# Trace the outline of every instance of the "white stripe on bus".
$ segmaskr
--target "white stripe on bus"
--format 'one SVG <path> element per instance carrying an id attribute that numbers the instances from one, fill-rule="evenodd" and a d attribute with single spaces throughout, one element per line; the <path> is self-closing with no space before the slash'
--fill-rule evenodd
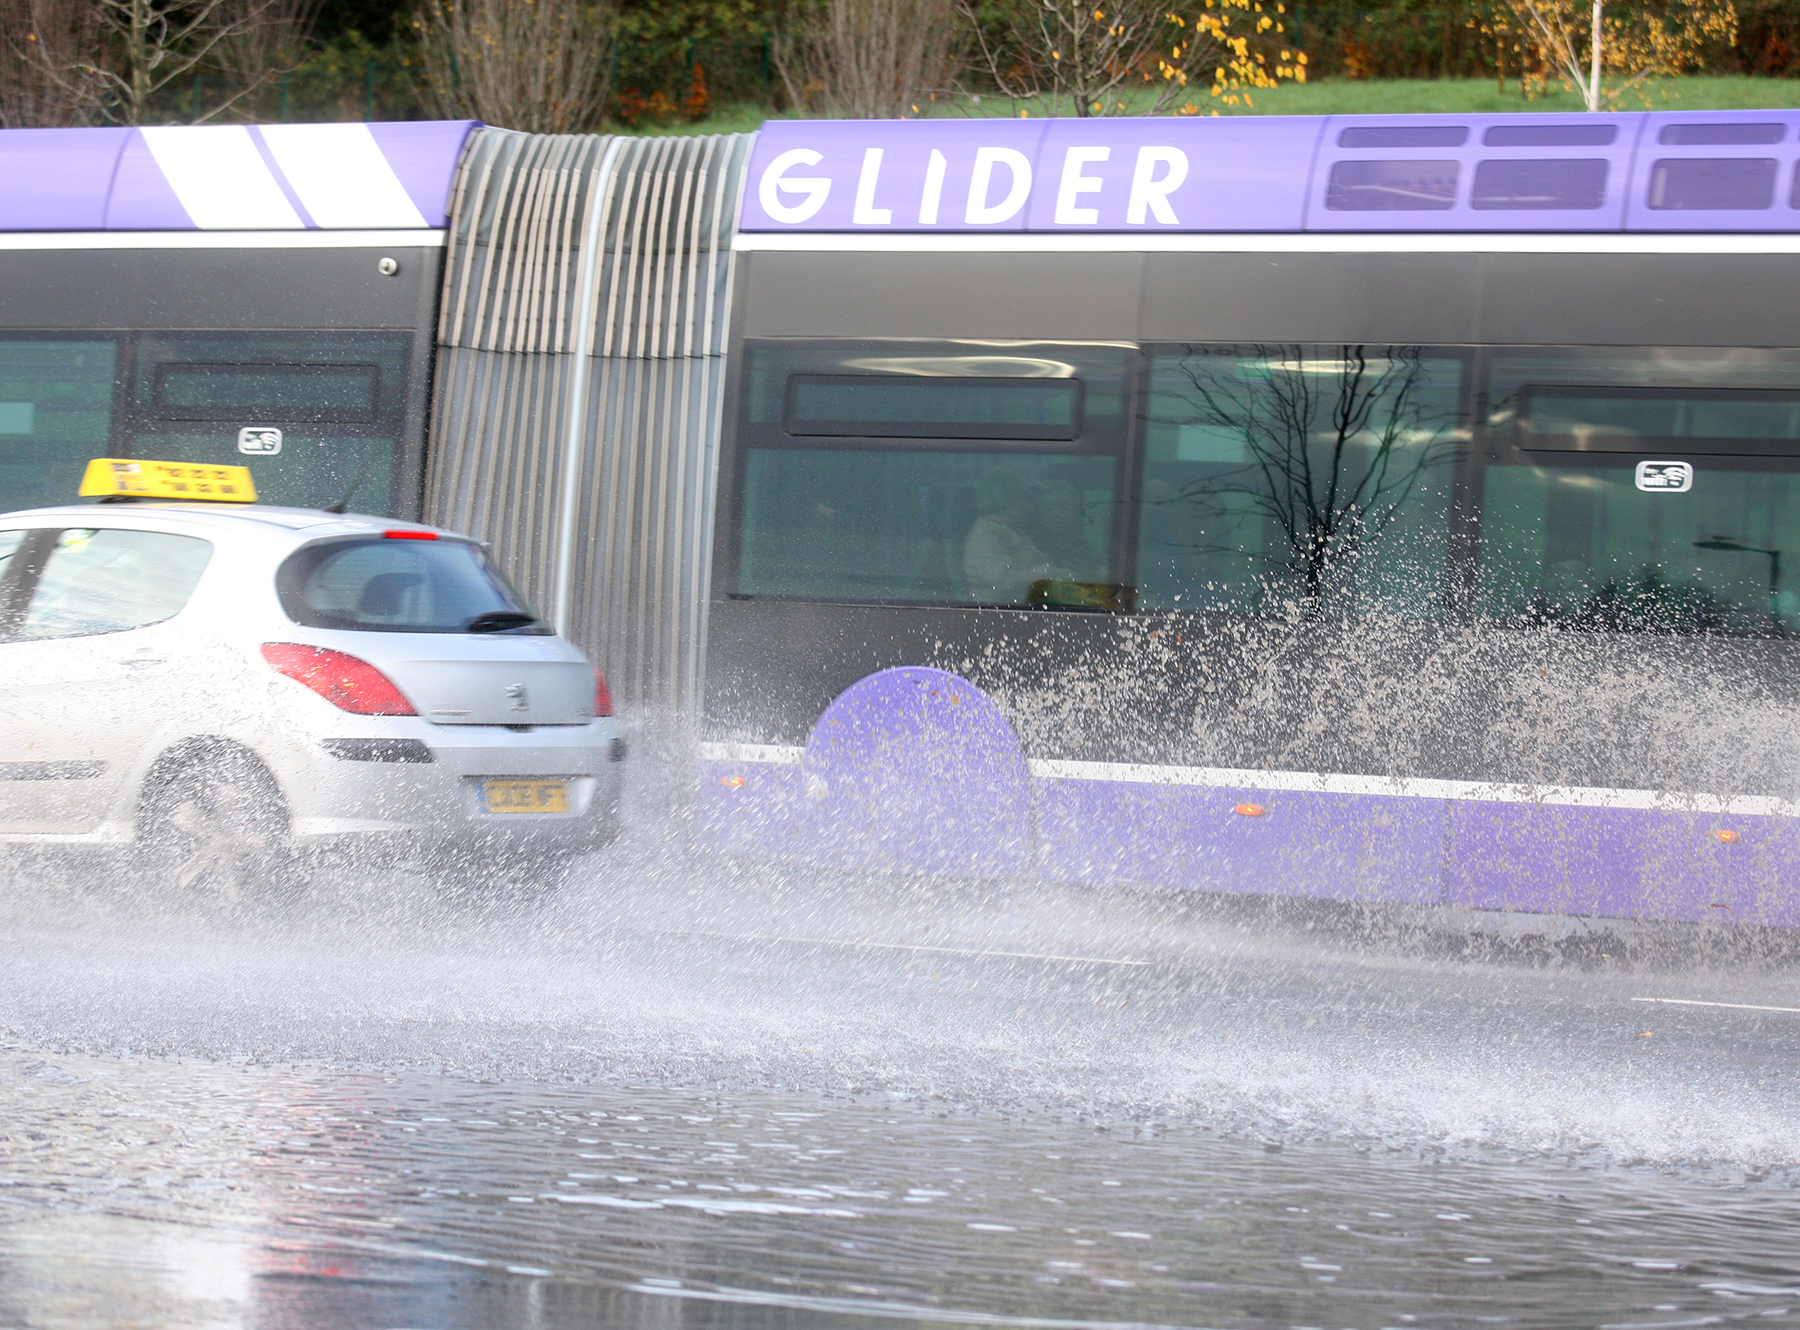
<path id="1" fill-rule="evenodd" d="M 805 749 L 801 747 L 758 744 L 705 742 L 699 745 L 703 760 L 715 761 L 789 765 L 798 764 L 803 760 Z"/>
<path id="2" fill-rule="evenodd" d="M 157 165 L 182 206 L 197 227 L 210 230 L 231 229 L 298 228 L 304 225 L 244 126 L 187 126 L 183 127 L 145 127 L 139 131 Z"/>
<path id="3" fill-rule="evenodd" d="M 1368 795 L 1558 806 L 1764 816 L 1796 812 L 1794 802 L 1763 796 L 1721 797 L 1696 793 L 1529 784 L 1453 781 L 1417 778 L 1044 760 L 1030 761 L 1032 775 L 1046 779 L 1215 787 L 1253 791 L 1296 792 L 1342 795 Z"/>
<path id="4" fill-rule="evenodd" d="M 1796 814 L 1800 809 L 1794 802 L 1766 796 L 1723 797 L 1696 793 L 1529 784 L 1456 781 L 1416 778 L 1033 759 L 1027 765 L 1037 779 L 1212 788 L 1252 792 L 1285 792 L 1486 802 L 1556 807 L 1619 809 L 1718 815 L 1769 816 Z M 699 748 L 703 760 L 771 765 L 795 765 L 804 761 L 804 747 L 737 743 L 702 743 Z"/>
<path id="5" fill-rule="evenodd" d="M 318 226 L 324 228 L 423 227 L 427 224 L 365 124 L 265 125 L 258 130 L 284 176 Z"/>

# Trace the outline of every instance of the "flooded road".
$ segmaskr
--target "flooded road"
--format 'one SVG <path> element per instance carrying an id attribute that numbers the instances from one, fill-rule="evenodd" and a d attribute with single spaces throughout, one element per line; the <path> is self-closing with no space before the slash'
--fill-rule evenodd
<path id="1" fill-rule="evenodd" d="M 688 856 L 642 834 L 546 903 L 486 910 L 444 903 L 406 873 L 328 879 L 302 917 L 230 919 L 23 873 L 0 916 L 0 1326 L 784 1326 L 876 1323 L 1177 1326 L 1672 1325 L 1784 1317 L 1800 1299 L 1800 968 L 1784 948 L 1711 935 L 1572 938 L 1552 947 L 1417 932 L 1411 920 L 1236 909 L 1178 896 L 824 876 Z"/>
<path id="2" fill-rule="evenodd" d="M 1577 1170 L 1544 1162 L 1437 1163 L 1316 1145 L 1273 1149 L 1181 1131 L 1014 1121 L 814 1097 L 469 1085 L 446 1080 L 31 1057 L 5 1055 L 8 1152 L 0 1204 L 0 1324 L 30 1326 L 196 1325 L 323 1326 L 857 1325 L 907 1320 L 933 1324 L 1271 1326 L 1684 1324 L 1787 1313 L 1800 1299 L 1793 1240 L 1800 1204 L 1787 1189 L 1729 1189 L 1679 1177 Z"/>

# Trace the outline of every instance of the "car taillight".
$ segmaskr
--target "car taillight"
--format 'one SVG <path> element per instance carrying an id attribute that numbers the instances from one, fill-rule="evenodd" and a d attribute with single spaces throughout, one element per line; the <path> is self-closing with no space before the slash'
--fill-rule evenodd
<path id="1" fill-rule="evenodd" d="M 596 717 L 610 717 L 613 713 L 613 704 L 609 689 L 603 672 L 597 669 L 594 671 L 595 685 L 594 713 Z"/>
<path id="2" fill-rule="evenodd" d="M 263 658 L 274 670 L 301 683 L 338 708 L 359 715 L 417 715 L 415 709 L 395 685 L 378 668 L 354 656 L 331 649 L 291 643 L 267 643 L 260 648 Z"/>
<path id="3" fill-rule="evenodd" d="M 392 539 L 435 541 L 439 538 L 436 532 L 425 530 L 389 529 L 383 532 L 383 538 Z"/>

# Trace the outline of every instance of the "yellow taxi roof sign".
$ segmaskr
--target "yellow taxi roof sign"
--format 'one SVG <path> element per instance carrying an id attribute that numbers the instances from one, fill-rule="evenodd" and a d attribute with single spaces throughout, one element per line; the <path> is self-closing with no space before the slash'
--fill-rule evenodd
<path id="1" fill-rule="evenodd" d="M 98 458 L 90 460 L 78 492 L 81 497 L 131 497 L 236 502 L 256 502 L 256 491 L 248 468 L 241 466 Z"/>

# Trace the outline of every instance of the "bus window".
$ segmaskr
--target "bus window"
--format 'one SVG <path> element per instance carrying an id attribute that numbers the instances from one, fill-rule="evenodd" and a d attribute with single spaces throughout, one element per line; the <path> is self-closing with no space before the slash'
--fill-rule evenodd
<path id="1" fill-rule="evenodd" d="M 1689 124 L 1667 124 L 1660 131 L 1658 142 L 1664 145 L 1744 145 L 1780 143 L 1786 135 L 1786 126 L 1778 122 L 1753 123 L 1737 122 L 1704 122 Z"/>
<path id="2" fill-rule="evenodd" d="M 1800 392 L 1777 389 L 1725 389 L 1547 384 L 1524 384 L 1517 391 L 1517 446 L 1528 451 L 1643 452 L 1648 446 L 1740 454 L 1791 452 L 1793 440 L 1800 439 Z"/>
<path id="3" fill-rule="evenodd" d="M 1170 348 L 1154 356 L 1146 413 L 1137 570 L 1139 607 L 1281 614 L 1320 612 L 1438 617 L 1444 613 L 1450 497 L 1460 440 L 1462 359 L 1409 347 L 1288 346 Z"/>
<path id="4" fill-rule="evenodd" d="M 395 469 L 405 412 L 403 397 L 410 337 L 388 333 L 170 333 L 142 335 L 126 433 L 133 453 L 182 461 L 250 464 L 263 502 L 302 507 L 322 507 L 344 503 L 359 511 L 386 512 L 395 504 Z"/>
<path id="5" fill-rule="evenodd" d="M 1081 425 L 1081 380 L 1073 377 L 1056 379 L 880 375 L 793 375 L 789 377 L 785 429 L 796 436 L 1067 440 L 1078 438 Z"/>
<path id="6" fill-rule="evenodd" d="M 1490 465 L 1483 494 L 1483 552 L 1477 600 L 1488 618 L 1497 622 L 1603 631 L 1786 633 L 1800 628 L 1800 594 L 1789 586 L 1800 569 L 1800 478 L 1790 470 L 1771 471 L 1750 459 L 1722 457 L 1694 461 L 1688 484 L 1649 490 L 1632 458 L 1610 459 L 1599 465 Z"/>
<path id="7" fill-rule="evenodd" d="M 200 363 L 168 362 L 155 366 L 151 401 L 154 413 L 168 420 L 195 421 L 262 419 L 300 422 L 326 421 L 368 423 L 375 419 L 378 403 L 379 365 L 310 364 Z"/>
<path id="8" fill-rule="evenodd" d="M 1045 579 L 1106 582 L 1107 544 L 1113 512 L 1113 458 L 1092 456 L 1057 458 L 954 451 L 758 450 L 748 456 L 744 481 L 738 590 L 740 594 L 831 599 L 1025 605 L 1033 583 Z"/>
<path id="9" fill-rule="evenodd" d="M 1646 205 L 1653 210 L 1764 210 L 1773 207 L 1779 162 L 1770 158 L 1677 158 L 1657 160 L 1653 166 Z"/>
<path id="10" fill-rule="evenodd" d="M 108 451 L 118 347 L 112 340 L 0 340 L 0 492 L 7 510 L 73 502 L 87 460 Z"/>
<path id="11" fill-rule="evenodd" d="M 1609 163 L 1603 159 L 1568 158 L 1564 159 L 1493 159 L 1477 164 L 1469 205 L 1476 210 L 1594 210 L 1603 207 Z"/>
<path id="12" fill-rule="evenodd" d="M 1121 605 L 1110 575 L 1128 353 L 1122 348 L 885 343 L 838 343 L 752 346 L 741 421 L 736 595 L 945 604 L 1083 607 Z M 1045 585 L 1086 584 L 1084 593 L 1045 591 Z"/>
<path id="13" fill-rule="evenodd" d="M 1447 210 L 1455 205 L 1460 164 L 1453 160 L 1349 160 L 1335 163 L 1330 171 L 1325 207 L 1333 211 L 1402 211 Z"/>
<path id="14" fill-rule="evenodd" d="M 1625 357 L 1537 354 L 1496 357 L 1491 375 L 1489 431 L 1497 447 L 1483 478 L 1477 606 L 1489 621 L 1603 631 L 1790 633 L 1800 628 L 1800 567 L 1800 461 L 1791 454 L 1800 433 L 1800 364 L 1763 353 L 1649 351 Z"/>

